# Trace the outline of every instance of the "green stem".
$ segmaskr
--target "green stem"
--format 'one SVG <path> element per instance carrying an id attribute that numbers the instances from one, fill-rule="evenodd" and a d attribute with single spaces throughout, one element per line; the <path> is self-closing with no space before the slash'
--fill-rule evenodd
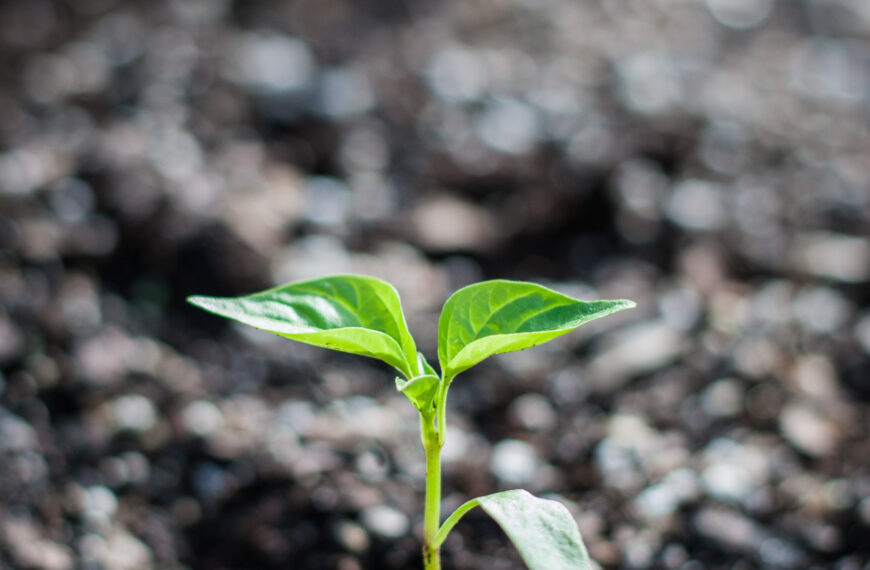
<path id="1" fill-rule="evenodd" d="M 479 505 L 479 500 L 476 498 L 470 500 L 463 504 L 452 513 L 438 531 L 431 543 L 433 548 L 439 548 L 446 538 L 452 529 L 459 521 L 464 514 L 475 507 Z"/>
<path id="2" fill-rule="evenodd" d="M 441 485 L 441 454 L 442 440 L 435 428 L 435 418 L 428 414 L 423 417 L 422 427 L 424 448 L 426 457 L 426 480 L 424 518 L 424 538 L 423 553 L 425 570 L 441 570 L 440 549 L 434 542 L 437 533 L 440 519 Z"/>
<path id="3" fill-rule="evenodd" d="M 437 430 L 437 434 L 439 442 L 443 446 L 446 436 L 446 403 L 448 390 L 454 376 L 445 376 L 440 384 L 437 399 L 437 419 L 438 423 Z"/>

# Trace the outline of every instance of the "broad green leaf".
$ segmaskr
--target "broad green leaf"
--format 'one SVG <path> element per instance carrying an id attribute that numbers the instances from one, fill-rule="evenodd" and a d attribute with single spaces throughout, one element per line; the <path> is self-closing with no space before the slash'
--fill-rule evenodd
<path id="1" fill-rule="evenodd" d="M 454 293 L 446 302 L 439 319 L 438 342 L 438 354 L 444 380 L 449 381 L 457 374 L 494 354 L 514 351 L 532 347 L 567 333 L 587 322 L 636 305 L 633 301 L 625 300 L 579 301 L 534 283 L 503 280 L 493 280 L 470 285 Z"/>
<path id="2" fill-rule="evenodd" d="M 556 501 L 538 498 L 521 489 L 517 489 L 484 496 L 477 499 L 479 506 L 496 521 L 516 547 L 523 559 L 531 570 L 591 570 L 590 560 L 575 521 L 566 507 Z"/>
<path id="3" fill-rule="evenodd" d="M 418 374 L 422 375 L 426 374 L 436 376 L 437 378 L 438 374 L 434 369 L 428 362 L 423 354 L 418 352 L 417 358 L 418 370 Z"/>
<path id="4" fill-rule="evenodd" d="M 404 394 L 419 411 L 424 414 L 429 413 L 432 409 L 433 402 L 437 394 L 440 380 L 436 375 L 426 374 L 407 380 L 397 377 L 395 380 L 398 391 Z"/>
<path id="5" fill-rule="evenodd" d="M 405 322 L 398 294 L 390 284 L 372 277 L 341 275 L 292 283 L 243 297 L 225 298 L 198 296 L 188 297 L 189 302 L 212 313 L 307 344 L 379 359 L 393 366 L 409 378 L 417 377 L 418 360 L 416 348 Z"/>

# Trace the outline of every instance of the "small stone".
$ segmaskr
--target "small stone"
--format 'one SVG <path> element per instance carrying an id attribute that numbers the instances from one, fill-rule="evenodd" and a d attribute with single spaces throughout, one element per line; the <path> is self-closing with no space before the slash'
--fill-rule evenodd
<path id="1" fill-rule="evenodd" d="M 364 74 L 351 68 L 340 68 L 326 71 L 321 78 L 321 95 L 320 100 L 321 110 L 323 114 L 333 119 L 342 120 L 363 114 L 370 110 L 375 102 L 374 94 L 367 78 Z"/>
<path id="2" fill-rule="evenodd" d="M 206 436 L 216 431 L 222 427 L 224 418 L 219 408 L 211 402 L 204 400 L 198 400 L 187 405 L 182 412 L 182 420 L 188 431 L 198 436 Z"/>
<path id="3" fill-rule="evenodd" d="M 328 227 L 339 228 L 343 227 L 351 213 L 352 195 L 347 185 L 335 178 L 323 176 L 312 176 L 306 182 L 304 192 L 305 199 L 304 212 L 305 220 Z"/>
<path id="4" fill-rule="evenodd" d="M 707 466 L 702 473 L 702 480 L 705 488 L 710 495 L 721 499 L 742 502 L 746 501 L 752 493 L 768 481 L 771 469 L 769 451 L 754 445 L 742 443 L 723 437 L 712 440 L 704 450 L 704 460 Z"/>
<path id="5" fill-rule="evenodd" d="M 384 505 L 374 505 L 363 510 L 361 514 L 363 525 L 371 531 L 385 538 L 395 539 L 404 536 L 408 531 L 410 527 L 410 523 L 406 515 L 399 511 L 391 507 Z"/>
<path id="6" fill-rule="evenodd" d="M 471 448 L 473 439 L 471 435 L 459 426 L 448 424 L 444 446 L 442 449 L 442 460 L 446 463 L 451 463 L 464 459 Z"/>
<path id="7" fill-rule="evenodd" d="M 679 330 L 687 331 L 692 329 L 700 318 L 702 309 L 700 297 L 695 290 L 687 288 L 677 288 L 664 293 L 659 300 L 659 307 L 664 321 L 669 325 Z"/>
<path id="8" fill-rule="evenodd" d="M 626 328 L 608 338 L 603 348 L 592 360 L 590 377 L 594 389 L 603 392 L 616 390 L 634 376 L 654 371 L 669 363 L 682 353 L 684 336 L 678 331 L 662 321 L 652 321 Z"/>
<path id="9" fill-rule="evenodd" d="M 760 550 L 760 557 L 763 563 L 771 567 L 780 568 L 797 568 L 806 567 L 806 556 L 801 549 L 789 541 L 778 538 L 768 538 L 761 543 Z"/>
<path id="10" fill-rule="evenodd" d="M 119 397 L 111 403 L 110 410 L 112 421 L 116 430 L 128 430 L 141 433 L 154 427 L 158 420 L 158 412 L 150 400 L 144 396 L 134 394 Z"/>
<path id="11" fill-rule="evenodd" d="M 105 568 L 109 568 L 113 570 L 138 570 L 152 567 L 152 557 L 150 549 L 140 540 L 129 532 L 121 524 L 115 524 L 112 530 L 104 540 L 94 535 L 88 535 L 85 550 L 88 556 L 94 559 Z"/>
<path id="12" fill-rule="evenodd" d="M 370 541 L 367 533 L 363 527 L 352 521 L 345 520 L 338 523 L 335 528 L 335 533 L 338 540 L 346 550 L 356 553 L 362 553 L 368 550 Z"/>
<path id="13" fill-rule="evenodd" d="M 42 537 L 38 529 L 30 520 L 22 518 L 7 518 L 0 525 L 0 540 L 6 547 L 12 558 L 20 568 L 31 568 L 37 570 L 72 570 L 74 566 L 73 554 L 69 548 Z"/>
<path id="14" fill-rule="evenodd" d="M 513 401 L 510 407 L 509 412 L 521 425 L 529 429 L 540 431 L 545 431 L 554 428 L 558 420 L 556 413 L 549 399 L 539 394 L 526 394 Z"/>
<path id="15" fill-rule="evenodd" d="M 852 304 L 838 291 L 829 287 L 820 286 L 802 290 L 795 296 L 793 309 L 796 319 L 806 329 L 821 334 L 829 334 L 835 332 L 845 325 L 854 312 Z"/>
<path id="16" fill-rule="evenodd" d="M 723 418 L 732 417 L 740 413 L 743 408 L 744 390 L 739 384 L 736 379 L 728 378 L 724 378 L 716 381 L 708 386 L 702 394 L 702 406 L 705 412 L 711 416 L 717 418 Z"/>
<path id="17" fill-rule="evenodd" d="M 4 313 L 0 310 L 0 364 L 7 363 L 17 358 L 23 345 L 23 339 L 18 329 Z"/>
<path id="18" fill-rule="evenodd" d="M 104 386 L 118 382 L 127 371 L 133 345 L 130 338 L 120 330 L 113 328 L 108 328 L 75 348 L 74 355 L 75 361 L 82 380 L 89 384 Z"/>
<path id="19" fill-rule="evenodd" d="M 826 418 L 807 404 L 799 403 L 790 403 L 781 411 L 779 418 L 779 428 L 784 437 L 795 447 L 811 456 L 820 457 L 827 456 L 835 451 L 839 441 L 839 434 L 837 428 Z"/>
<path id="20" fill-rule="evenodd" d="M 84 503 L 83 507 L 86 509 L 92 509 L 105 514 L 111 518 L 117 510 L 118 502 L 114 493 L 107 487 L 101 485 L 97 485 L 86 489 L 84 497 Z"/>
<path id="21" fill-rule="evenodd" d="M 493 448 L 490 463 L 490 470 L 496 477 L 505 482 L 515 484 L 524 484 L 533 480 L 538 470 L 540 463 L 535 447 L 526 442 L 511 439 L 507 439 L 496 444 Z"/>
<path id="22" fill-rule="evenodd" d="M 633 112 L 644 115 L 653 115 L 671 111 L 679 105 L 683 98 L 683 90 L 680 77 L 672 59 L 664 54 L 644 51 L 619 62 L 617 66 L 619 81 L 618 96 L 625 106 Z"/>
<path id="23" fill-rule="evenodd" d="M 855 338 L 858 342 L 865 353 L 870 354 L 870 311 L 865 311 L 858 320 L 853 329 Z"/>
<path id="24" fill-rule="evenodd" d="M 793 266 L 800 271 L 816 276 L 846 283 L 859 283 L 870 280 L 870 240 L 841 234 L 816 232 L 797 235 L 791 248 L 790 260 Z"/>
<path id="25" fill-rule="evenodd" d="M 870 526 L 870 497 L 865 497 L 860 501 L 858 508 L 858 513 L 865 525 Z"/>
<path id="26" fill-rule="evenodd" d="M 0 453 L 24 453 L 36 450 L 39 444 L 36 432 L 31 425 L 15 415 L 5 412 L 0 407 Z"/>
<path id="27" fill-rule="evenodd" d="M 643 490 L 635 499 L 635 505 L 641 516 L 647 519 L 654 519 L 672 514 L 685 502 L 693 499 L 698 495 L 699 487 L 696 473 L 688 468 L 682 468 L 671 472 L 659 483 Z"/>
<path id="28" fill-rule="evenodd" d="M 773 9 L 774 0 L 706 0 L 707 7 L 715 19 L 721 24 L 728 27 L 741 30 L 757 27 L 765 21 Z"/>
<path id="29" fill-rule="evenodd" d="M 229 74 L 236 81 L 252 89 L 265 92 L 288 92 L 300 90 L 308 86 L 314 73 L 315 65 L 314 59 L 305 43 L 293 37 L 271 33 L 248 33 L 241 36 L 232 52 L 232 59 Z"/>
<path id="30" fill-rule="evenodd" d="M 747 553 L 754 553 L 768 535 L 762 528 L 750 519 L 736 511 L 728 510 L 721 510 L 710 507 L 705 507 L 696 514 L 693 520 L 694 526 L 701 535 L 718 542 Z"/>
<path id="31" fill-rule="evenodd" d="M 538 116 L 532 107 L 518 100 L 510 99 L 498 99 L 484 109 L 476 122 L 477 133 L 482 141 L 491 148 L 503 153 L 517 155 L 530 152 L 541 137 L 541 124 Z"/>
<path id="32" fill-rule="evenodd" d="M 472 101 L 480 97 L 485 90 L 487 82 L 486 69 L 478 54 L 465 46 L 454 44 L 439 50 L 431 60 L 426 71 L 426 78 L 431 88 L 443 99 L 463 102 Z"/>
<path id="33" fill-rule="evenodd" d="M 484 250 L 493 244 L 497 236 L 497 224 L 488 211 L 464 200 L 446 195 L 442 195 L 421 203 L 412 214 L 412 222 L 419 242 L 423 248 L 439 251 L 464 250 L 476 251 Z"/>
<path id="34" fill-rule="evenodd" d="M 688 230 L 701 231 L 712 231 L 722 229 L 729 222 L 724 202 L 722 189 L 720 185 L 702 180 L 691 179 L 680 182 L 674 186 L 665 205 L 665 210 L 669 218 L 677 224 Z"/>

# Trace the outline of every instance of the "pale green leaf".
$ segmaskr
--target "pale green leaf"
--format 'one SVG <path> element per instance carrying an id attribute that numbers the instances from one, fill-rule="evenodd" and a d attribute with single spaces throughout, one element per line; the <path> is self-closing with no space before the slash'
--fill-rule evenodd
<path id="1" fill-rule="evenodd" d="M 495 354 L 530 348 L 572 331 L 586 322 L 635 306 L 634 302 L 627 300 L 580 301 L 534 283 L 503 280 L 493 280 L 470 285 L 454 293 L 445 304 L 439 320 L 438 341 L 438 354 L 444 379 L 448 381 L 464 370 Z"/>
<path id="2" fill-rule="evenodd" d="M 307 344 L 379 359 L 393 366 L 409 378 L 418 376 L 418 358 L 414 342 L 407 328 L 398 294 L 391 285 L 376 278 L 350 275 L 340 275 L 292 283 L 243 297 L 227 298 L 196 296 L 187 299 L 190 303 L 218 315 Z"/>
<path id="3" fill-rule="evenodd" d="M 505 532 L 517 549 L 530 570 L 591 570 L 590 560 L 576 523 L 567 508 L 559 502 L 538 498 L 521 489 L 517 489 L 484 496 L 477 499 L 479 506 L 493 518 Z"/>
<path id="4" fill-rule="evenodd" d="M 426 374 L 407 380 L 397 377 L 395 380 L 398 391 L 404 394 L 419 411 L 424 414 L 429 414 L 432 410 L 434 400 L 437 394 L 440 379 L 436 375 Z"/>

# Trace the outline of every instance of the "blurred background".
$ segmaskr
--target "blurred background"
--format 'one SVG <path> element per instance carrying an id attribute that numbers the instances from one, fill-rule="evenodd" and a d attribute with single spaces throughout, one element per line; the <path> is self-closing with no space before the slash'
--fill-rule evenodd
<path id="1" fill-rule="evenodd" d="M 25 570 L 248 569 L 419 569 L 423 465 L 415 410 L 393 389 L 393 372 L 375 361 L 315 349 L 230 324 L 184 304 L 189 294 L 238 295 L 293 280 L 339 272 L 364 272 L 396 283 L 418 344 L 434 362 L 436 318 L 446 296 L 471 281 L 500 277 L 539 281 L 577 298 L 634 298 L 639 308 L 593 323 L 544 347 L 491 359 L 462 375 L 451 391 L 444 483 L 446 512 L 476 495 L 519 486 L 564 501 L 575 515 L 592 556 L 603 569 L 870 569 L 870 3 L 865 0 L 261 0 L 1 0 L 0 5 L 0 567 Z M 445 569 L 524 569 L 500 530 L 481 514 L 471 513 L 445 543 Z"/>

